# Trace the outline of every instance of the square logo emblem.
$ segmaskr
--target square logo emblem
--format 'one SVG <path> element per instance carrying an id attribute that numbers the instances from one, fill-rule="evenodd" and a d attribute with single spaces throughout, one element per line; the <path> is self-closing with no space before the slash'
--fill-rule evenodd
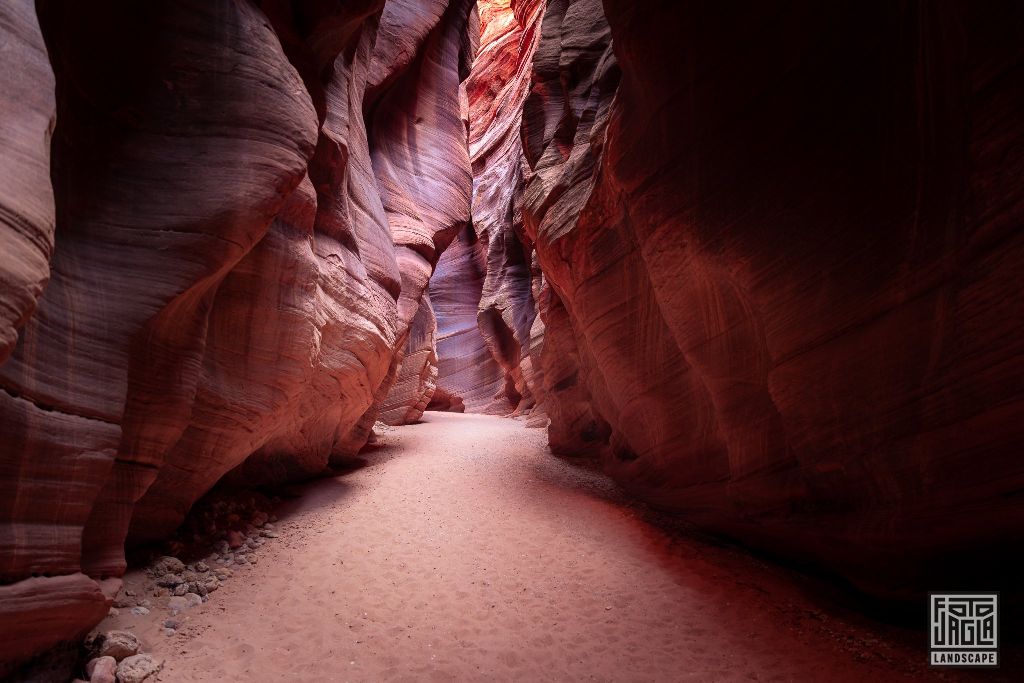
<path id="1" fill-rule="evenodd" d="M 951 593 L 929 593 L 930 635 L 930 666 L 977 667 L 998 667 L 998 593 Z"/>

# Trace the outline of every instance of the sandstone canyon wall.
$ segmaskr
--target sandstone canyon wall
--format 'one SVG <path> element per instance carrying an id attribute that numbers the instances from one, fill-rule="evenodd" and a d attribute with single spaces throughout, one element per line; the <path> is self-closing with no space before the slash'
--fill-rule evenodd
<path id="1" fill-rule="evenodd" d="M 537 11 L 534 3 L 481 3 L 482 49 L 468 82 L 474 223 L 445 254 L 430 286 L 440 330 L 437 408 L 446 409 L 460 396 L 469 410 L 530 412 L 534 424 L 547 423 L 551 450 L 564 455 L 600 455 L 605 470 L 636 495 L 700 525 L 787 557 L 809 560 L 878 595 L 904 597 L 947 580 L 989 576 L 1024 534 L 1023 473 L 1016 450 L 1024 440 L 1024 311 L 1018 291 L 1024 260 L 1021 177 L 1024 124 L 1022 13 L 1015 3 L 790 3 L 778 11 L 742 3 L 558 0 Z M 971 566 L 971 550 L 989 554 L 988 571 Z"/>
<path id="2" fill-rule="evenodd" d="M 475 6 L 467 0 L 425 2 L 214 1 L 151 3 L 16 3 L 0 11 L 5 50 L 4 132 L 3 258 L 0 329 L 0 429 L 3 499 L 0 512 L 0 661 L 9 664 L 84 631 L 103 616 L 124 566 L 124 543 L 162 537 L 175 528 L 194 501 L 223 477 L 251 484 L 277 482 L 322 472 L 331 458 L 353 454 L 361 446 L 399 367 L 420 300 L 440 251 L 469 220 L 470 174 L 462 83 L 472 62 L 478 35 Z M 57 109 L 50 170 L 48 138 Z"/>
<path id="3" fill-rule="evenodd" d="M 1024 87 L 1024 14 L 1014 2 L 731 3 L 605 0 L 486 0 L 455 0 L 184 0 L 131 4 L 16 0 L 0 8 L 5 63 L 0 124 L 0 488 L 0 660 L 5 666 L 88 629 L 105 613 L 129 543 L 160 538 L 218 481 L 260 485 L 309 476 L 359 451 L 375 422 L 413 423 L 427 407 L 530 416 L 559 455 L 598 456 L 606 471 L 636 496 L 711 530 L 831 569 L 874 594 L 905 597 L 937 584 L 968 549 L 991 556 L 1024 540 L 1024 468 L 1017 463 L 1024 438 L 1024 230 Z"/>
<path id="4" fill-rule="evenodd" d="M 976 576 L 990 576 L 1024 532 L 1019 444 L 1024 443 L 1024 307 L 1019 293 L 1024 264 L 1024 195 L 1019 181 L 1024 167 L 1024 20 L 1018 3 L 791 3 L 782 8 L 736 3 L 604 1 L 606 25 L 596 1 L 549 4 L 522 127 L 524 161 L 523 221 L 550 290 L 540 298 L 552 447 L 568 452 L 602 451 L 605 469 L 631 492 L 693 521 L 782 555 L 812 560 L 879 594 L 908 596 L 955 574 L 974 549 L 990 558 Z"/>
<path id="5" fill-rule="evenodd" d="M 523 238 L 516 205 L 522 188 L 520 130 L 524 100 L 528 94 L 532 60 L 539 38 L 544 4 L 538 0 L 496 0 L 479 3 L 481 26 L 480 50 L 466 85 L 469 113 L 469 148 L 472 166 L 472 225 L 463 230 L 441 260 L 429 286 L 438 321 L 438 390 L 433 407 L 505 414 L 531 408 L 535 401 L 522 373 L 523 363 L 529 365 L 530 333 L 536 313 L 531 286 L 530 251 Z"/>

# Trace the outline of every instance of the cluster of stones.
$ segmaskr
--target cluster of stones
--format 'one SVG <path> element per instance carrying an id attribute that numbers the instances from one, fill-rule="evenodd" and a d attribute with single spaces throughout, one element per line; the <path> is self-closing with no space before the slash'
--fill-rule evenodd
<path id="1" fill-rule="evenodd" d="M 207 558 L 212 563 L 219 569 L 234 566 L 243 567 L 258 564 L 258 557 L 254 552 L 269 539 L 279 537 L 271 520 L 277 518 L 270 516 L 263 512 L 257 512 L 252 519 L 243 529 L 232 529 L 227 531 L 224 538 L 218 541 L 214 546 L 215 552 Z"/>
<path id="2" fill-rule="evenodd" d="M 150 580 L 142 595 L 126 586 L 113 601 L 111 615 L 117 615 L 121 609 L 130 609 L 132 614 L 140 616 L 148 615 L 155 606 L 149 598 L 168 598 L 166 607 L 172 614 L 162 622 L 164 635 L 173 636 L 182 625 L 177 615 L 208 600 L 210 595 L 235 574 L 233 570 L 257 564 L 258 558 L 255 551 L 269 539 L 278 537 L 275 527 L 276 516 L 255 508 L 255 501 L 219 500 L 204 508 L 200 506 L 187 525 L 192 527 L 191 541 L 209 547 L 210 538 L 217 538 L 212 551 L 204 559 L 188 564 L 173 555 L 161 556 L 145 570 Z M 140 651 L 141 643 L 136 635 L 128 631 L 113 630 L 92 634 L 85 644 L 89 659 L 85 667 L 88 683 L 139 683 L 159 671 L 164 663 Z M 185 544 L 180 540 L 171 542 L 171 547 L 184 548 Z"/>
<path id="3" fill-rule="evenodd" d="M 85 668 L 89 683 L 141 683 L 161 670 L 163 665 L 162 661 L 140 651 L 141 645 L 139 638 L 134 634 L 127 631 L 115 630 L 91 636 L 86 642 L 86 647 L 91 656 Z M 84 679 L 77 679 L 75 683 L 81 683 Z"/>

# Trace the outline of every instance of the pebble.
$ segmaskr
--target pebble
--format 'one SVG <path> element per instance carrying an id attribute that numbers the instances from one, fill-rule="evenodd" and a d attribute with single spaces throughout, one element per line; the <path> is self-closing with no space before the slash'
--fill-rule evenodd
<path id="1" fill-rule="evenodd" d="M 90 660 L 86 665 L 86 673 L 89 677 L 90 683 L 115 683 L 116 679 L 117 663 L 114 657 L 108 656 L 103 656 Z"/>
<path id="2" fill-rule="evenodd" d="M 127 631 L 113 630 L 103 633 L 96 641 L 95 649 L 97 657 L 113 657 L 116 661 L 135 654 L 140 650 L 140 641 L 136 635 Z"/>
<path id="3" fill-rule="evenodd" d="M 172 588 L 184 582 L 184 580 L 179 574 L 165 573 L 156 580 L 156 585 L 163 587 Z"/>
<path id="4" fill-rule="evenodd" d="M 168 618 L 163 621 L 163 627 L 171 629 L 177 629 L 180 627 L 181 623 L 178 619 Z"/>
<path id="5" fill-rule="evenodd" d="M 165 556 L 156 561 L 150 569 L 151 574 L 157 576 L 165 574 L 176 574 L 185 571 L 185 566 L 183 562 L 177 558 L 170 556 Z"/>
<path id="6" fill-rule="evenodd" d="M 203 602 L 202 596 L 195 593 L 186 593 L 184 597 L 188 603 L 189 607 L 197 606 Z"/>
<path id="7" fill-rule="evenodd" d="M 145 607 L 137 606 L 132 608 L 131 612 L 133 615 L 142 616 L 149 614 L 150 610 Z"/>
<path id="8" fill-rule="evenodd" d="M 111 607 L 108 612 L 108 616 L 115 617 L 115 616 L 119 616 L 120 612 L 120 610 L 116 607 Z"/>
<path id="9" fill-rule="evenodd" d="M 188 592 L 188 588 L 186 584 L 179 584 L 174 588 L 173 593 L 174 596 L 184 596 Z"/>
<path id="10" fill-rule="evenodd" d="M 210 571 L 209 565 L 202 561 L 198 561 L 195 566 L 195 571 L 201 573 L 205 573 Z"/>
<path id="11" fill-rule="evenodd" d="M 163 661 L 154 659 L 151 655 L 145 654 L 139 654 L 127 658 L 120 662 L 117 669 L 117 679 L 118 683 L 140 683 L 162 669 Z"/>
<path id="12" fill-rule="evenodd" d="M 277 538 L 279 537 L 277 533 L 273 531 L 269 531 L 265 529 L 260 531 L 260 536 L 267 538 Z"/>

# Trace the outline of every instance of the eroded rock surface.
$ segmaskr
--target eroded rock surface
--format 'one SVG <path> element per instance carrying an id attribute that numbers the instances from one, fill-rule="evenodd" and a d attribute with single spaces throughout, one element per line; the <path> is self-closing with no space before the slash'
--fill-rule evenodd
<path id="1" fill-rule="evenodd" d="M 1014 498 L 1024 481 L 1016 446 L 1022 439 L 1022 310 L 1017 293 L 1024 253 L 1021 176 L 1024 94 L 1012 73 L 1022 65 L 1019 15 L 1008 2 L 979 6 L 805 4 L 780 12 L 747 7 L 737 15 L 702 3 L 603 2 L 580 1 L 549 5 L 523 122 L 526 181 L 522 216 L 553 298 L 542 302 L 552 447 L 592 453 L 603 440 L 605 468 L 635 494 L 712 528 L 787 555 L 815 560 L 877 593 L 907 595 L 941 573 L 951 549 L 1003 547 L 1021 534 L 1024 510 Z"/>
<path id="2" fill-rule="evenodd" d="M 11 662 L 87 629 L 102 614 L 105 597 L 95 581 L 124 571 L 124 542 L 161 538 L 177 526 L 193 502 L 226 475 L 248 484 L 278 482 L 323 471 L 333 454 L 353 454 L 362 444 L 393 381 L 426 283 L 442 249 L 469 220 L 470 170 L 462 84 L 473 58 L 478 30 L 474 5 L 467 0 L 428 3 L 212 2 L 184 1 L 141 5 L 41 3 L 17 3 L 0 11 L 5 48 L 4 177 L 0 270 L 0 359 L 0 434 L 4 503 L 0 507 L 0 620 L 23 619 L 25 632 L 0 644 L 0 661 Z M 47 143 L 55 102 L 57 111 L 50 186 Z M 34 596 L 34 618 L 25 617 L 26 595 Z M 409 409 L 426 405 L 423 395 L 409 398 Z M 49 264 L 55 214 L 57 247 Z M 14 329 L 24 326 L 13 352 Z"/>
<path id="3" fill-rule="evenodd" d="M 443 256 L 430 285 L 438 320 L 439 388 L 441 392 L 433 407 L 445 409 L 464 407 L 472 411 L 504 414 L 532 407 L 535 401 L 521 369 L 530 355 L 530 331 L 537 313 L 532 294 L 531 251 L 524 243 L 517 207 L 522 187 L 520 130 L 524 102 L 528 94 L 533 56 L 539 39 L 544 3 L 535 0 L 511 3 L 507 0 L 480 2 L 481 31 L 480 50 L 466 85 L 469 110 L 469 145 L 473 174 L 473 222 Z"/>

